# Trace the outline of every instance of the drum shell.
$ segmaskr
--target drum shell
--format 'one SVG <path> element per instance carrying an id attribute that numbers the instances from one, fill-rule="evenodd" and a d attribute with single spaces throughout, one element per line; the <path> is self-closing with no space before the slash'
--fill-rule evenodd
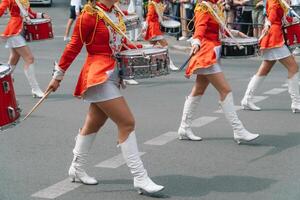
<path id="1" fill-rule="evenodd" d="M 237 45 L 232 43 L 232 42 L 229 43 L 222 41 L 222 46 L 221 57 L 224 58 L 245 58 L 257 56 L 258 50 L 258 42 L 239 42 L 241 46 L 245 47 L 243 49 L 239 49 Z"/>
<path id="2" fill-rule="evenodd" d="M 138 16 L 137 15 L 132 17 L 127 17 L 124 22 L 126 26 L 126 30 L 128 31 L 136 29 L 141 27 L 141 22 Z"/>
<path id="3" fill-rule="evenodd" d="M 52 39 L 54 38 L 52 26 L 52 24 L 50 20 L 43 20 L 45 21 L 40 21 L 32 23 L 24 23 L 24 37 L 27 42 L 37 41 L 41 40 Z"/>
<path id="4" fill-rule="evenodd" d="M 9 127 L 14 125 L 17 123 L 20 116 L 20 110 L 17 103 L 14 90 L 12 76 L 11 78 L 11 73 L 9 73 L 5 75 L 0 77 L 0 127 L 0 131 L 9 128 Z"/>
<path id="5" fill-rule="evenodd" d="M 150 54 L 147 53 L 144 57 L 142 54 L 138 55 L 125 55 L 123 54 L 118 56 L 118 65 L 120 72 L 120 77 L 124 79 L 142 79 L 149 78 L 166 75 L 169 74 L 169 59 L 168 50 L 167 52 L 166 48 L 164 52 L 154 52 Z"/>
<path id="6" fill-rule="evenodd" d="M 283 26 L 283 29 L 285 41 L 287 46 L 291 48 L 294 48 L 300 46 L 300 23 L 294 23 L 296 24 L 291 24 Z"/>

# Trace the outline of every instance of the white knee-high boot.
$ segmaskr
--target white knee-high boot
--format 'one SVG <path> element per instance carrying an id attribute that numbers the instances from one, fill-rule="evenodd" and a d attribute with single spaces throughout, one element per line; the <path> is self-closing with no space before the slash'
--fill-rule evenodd
<path id="1" fill-rule="evenodd" d="M 299 76 L 299 72 L 297 72 L 292 78 L 288 79 L 288 91 L 290 95 L 292 101 L 291 108 L 294 113 L 299 112 L 300 112 L 300 103 L 299 86 L 299 82 L 298 84 Z"/>
<path id="2" fill-rule="evenodd" d="M 121 144 L 120 145 L 122 153 L 127 165 L 129 168 L 134 178 L 134 187 L 138 189 L 138 191 L 140 194 L 144 192 L 149 193 L 154 193 L 163 190 L 164 188 L 163 186 L 155 184 L 149 177 L 143 165 L 143 162 L 141 161 L 137 145 L 136 139 L 135 132 L 132 132 L 125 141 Z"/>
<path id="3" fill-rule="evenodd" d="M 178 71 L 179 69 L 177 66 L 176 67 L 172 60 L 170 56 L 170 52 L 168 46 L 163 47 L 167 49 L 168 49 L 169 55 L 170 69 L 173 71 Z"/>
<path id="4" fill-rule="evenodd" d="M 234 135 L 234 139 L 238 144 L 242 141 L 251 141 L 259 137 L 259 134 L 254 134 L 247 131 L 244 127 L 242 123 L 239 119 L 235 110 L 233 101 L 232 92 L 228 93 L 224 101 L 220 101 L 220 104 L 225 115 L 225 116 L 231 125 L 233 129 Z"/>
<path id="5" fill-rule="evenodd" d="M 191 128 L 193 119 L 196 109 L 200 102 L 202 96 L 201 95 L 199 96 L 194 96 L 196 97 L 188 96 L 187 95 L 184 105 L 182 118 L 180 126 L 178 130 L 179 139 L 198 140 L 198 141 L 203 139 L 202 138 L 197 136 L 193 133 Z"/>
<path id="6" fill-rule="evenodd" d="M 261 109 L 260 107 L 256 106 L 253 102 L 253 96 L 255 91 L 263 82 L 265 78 L 265 76 L 260 76 L 254 75 L 251 79 L 247 87 L 247 89 L 243 98 L 241 102 L 242 107 L 246 110 L 247 109 L 255 111 L 260 111 Z"/>
<path id="7" fill-rule="evenodd" d="M 40 88 L 38 83 L 36 79 L 34 67 L 34 64 L 30 64 L 28 68 L 29 69 L 24 69 L 24 72 L 32 89 L 32 93 L 33 97 L 41 98 L 45 95 L 44 94 Z"/>
<path id="8" fill-rule="evenodd" d="M 74 154 L 73 160 L 69 169 L 69 176 L 72 182 L 78 181 L 88 185 L 93 185 L 98 184 L 98 182 L 94 177 L 90 177 L 85 171 L 84 166 L 86 165 L 87 161 L 88 154 L 96 136 L 96 132 L 85 136 L 78 134 L 76 138 L 75 139 L 76 141 L 75 146 L 73 150 L 73 156 Z"/>

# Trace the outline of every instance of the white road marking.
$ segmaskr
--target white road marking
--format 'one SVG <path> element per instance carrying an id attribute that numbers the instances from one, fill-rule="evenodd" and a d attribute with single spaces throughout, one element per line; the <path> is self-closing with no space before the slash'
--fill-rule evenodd
<path id="1" fill-rule="evenodd" d="M 282 84 L 282 87 L 288 87 L 288 83 L 284 83 L 286 84 Z M 299 84 L 300 86 L 300 82 L 299 80 Z"/>
<path id="2" fill-rule="evenodd" d="M 95 167 L 108 168 L 112 168 L 114 169 L 119 167 L 125 164 L 126 164 L 126 163 L 122 155 L 123 154 L 120 154 L 104 161 L 100 162 L 99 164 L 95 165 Z M 147 152 L 140 152 L 140 156 L 144 155 Z"/>
<path id="3" fill-rule="evenodd" d="M 268 96 L 254 96 L 253 99 L 253 103 L 257 103 L 264 100 L 268 98 Z"/>
<path id="4" fill-rule="evenodd" d="M 74 183 L 69 181 L 71 180 L 68 179 L 66 179 L 53 185 L 49 187 L 39 191 L 30 196 L 35 197 L 49 199 L 54 199 L 60 196 L 77 188 L 83 184 L 79 183 Z"/>
<path id="5" fill-rule="evenodd" d="M 283 92 L 287 91 L 287 89 L 285 88 L 274 88 L 268 91 L 264 92 L 264 94 L 273 95 L 277 95 Z"/>
<path id="6" fill-rule="evenodd" d="M 236 111 L 242 110 L 243 109 L 242 106 L 238 106 L 236 105 L 234 106 Z M 223 113 L 222 109 L 217 109 L 219 110 L 214 111 L 214 113 Z"/>
<path id="7" fill-rule="evenodd" d="M 170 142 L 178 137 L 178 136 L 177 132 L 168 132 L 166 133 L 165 133 L 159 136 L 145 142 L 144 144 L 149 145 L 164 145 L 168 143 L 169 142 Z"/>
<path id="8" fill-rule="evenodd" d="M 194 120 L 192 124 L 193 127 L 201 127 L 214 121 L 218 119 L 218 117 L 203 116 L 205 117 L 201 117 L 199 118 Z"/>

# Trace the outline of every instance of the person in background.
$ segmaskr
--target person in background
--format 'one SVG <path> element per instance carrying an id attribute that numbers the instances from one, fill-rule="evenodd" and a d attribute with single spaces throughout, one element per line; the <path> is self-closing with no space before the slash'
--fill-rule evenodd
<path id="1" fill-rule="evenodd" d="M 254 0 L 254 6 L 252 12 L 253 31 L 253 37 L 259 38 L 261 35 L 263 27 L 264 21 L 264 16 L 263 11 L 264 9 L 263 0 Z"/>
<path id="2" fill-rule="evenodd" d="M 252 8 L 253 0 L 247 0 L 243 2 L 243 9 L 240 23 L 247 23 L 241 25 L 241 32 L 249 36 L 252 35 L 252 32 L 250 32 L 252 21 Z"/>
<path id="3" fill-rule="evenodd" d="M 142 31 L 144 36 L 144 39 L 153 45 L 159 45 L 163 47 L 164 48 L 168 48 L 168 43 L 160 29 L 160 23 L 163 19 L 163 14 L 165 9 L 165 5 L 163 4 L 161 0 L 151 0 L 153 1 L 149 1 L 148 7 L 148 11 L 147 15 L 146 22 L 143 27 Z M 170 57 L 170 69 L 174 71 L 178 70 L 178 67 L 176 67 Z"/>
<path id="4" fill-rule="evenodd" d="M 291 0 L 291 5 L 293 8 L 298 14 L 299 16 L 300 14 L 300 0 Z M 300 48 L 298 47 L 297 46 L 293 52 L 294 55 L 300 55 Z M 299 18 L 298 20 L 300 20 Z"/>
<path id="5" fill-rule="evenodd" d="M 81 0 L 71 0 L 70 3 L 70 16 L 68 21 L 67 24 L 64 37 L 64 41 L 69 41 L 70 39 L 69 35 L 70 31 L 71 28 L 73 23 L 76 19 L 77 15 L 78 17 L 81 11 L 82 7 L 82 5 Z"/>
<path id="6" fill-rule="evenodd" d="M 20 8 L 15 0 L 2 0 L 0 4 L 0 18 L 8 8 L 10 15 L 10 19 L 4 31 L 0 36 L 0 39 L 4 40 L 6 43 L 5 47 L 10 49 L 10 54 L 8 63 L 12 68 L 14 70 L 20 59 L 21 56 L 24 61 L 24 72 L 27 79 L 31 87 L 31 92 L 34 97 L 43 98 L 44 94 L 40 88 L 35 75 L 35 70 L 34 57 L 22 34 L 23 26 L 24 21 L 29 21 L 34 18 L 44 18 L 51 19 L 47 14 L 39 12 L 37 13 L 33 11 L 30 7 L 29 0 L 25 0 L 20 3 Z"/>
<path id="7" fill-rule="evenodd" d="M 261 54 L 263 58 L 263 61 L 260 66 L 255 75 L 253 76 L 248 84 L 246 91 L 243 98 L 241 102 L 242 107 L 246 110 L 260 111 L 262 109 L 255 105 L 253 101 L 254 94 L 257 90 L 262 84 L 264 80 L 271 70 L 276 62 L 278 61 L 287 69 L 288 87 L 288 91 L 290 95 L 291 101 L 291 109 L 293 113 L 300 112 L 300 107 L 299 82 L 299 68 L 297 63 L 294 57 L 288 48 L 285 44 L 282 27 L 283 23 L 283 19 L 287 14 L 280 4 L 279 0 L 267 0 L 266 7 L 266 16 L 264 28 L 262 32 L 262 38 L 259 43 L 260 47 Z"/>

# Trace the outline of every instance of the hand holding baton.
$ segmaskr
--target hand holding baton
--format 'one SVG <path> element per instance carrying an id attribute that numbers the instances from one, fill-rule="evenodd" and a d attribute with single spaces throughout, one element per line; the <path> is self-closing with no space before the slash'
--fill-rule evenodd
<path id="1" fill-rule="evenodd" d="M 23 119 L 23 121 L 27 119 L 35 110 L 39 107 L 50 94 L 53 90 L 51 87 L 45 94 L 37 103 L 30 111 Z"/>

